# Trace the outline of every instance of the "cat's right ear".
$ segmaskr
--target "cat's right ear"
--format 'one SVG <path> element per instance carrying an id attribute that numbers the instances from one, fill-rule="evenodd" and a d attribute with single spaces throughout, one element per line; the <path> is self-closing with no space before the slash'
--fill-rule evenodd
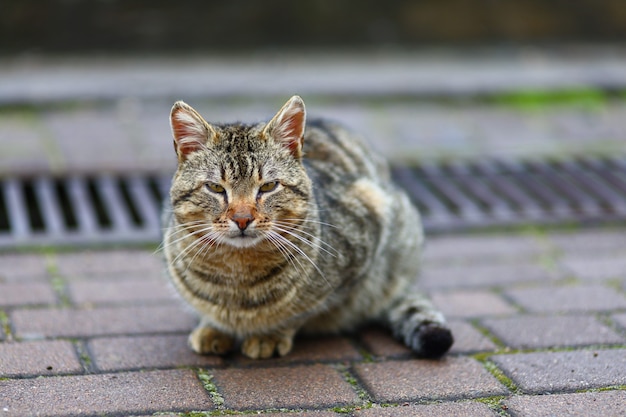
<path id="1" fill-rule="evenodd" d="M 191 153 L 204 148 L 208 140 L 215 137 L 216 133 L 210 125 L 193 108 L 182 101 L 177 101 L 172 108 L 170 116 L 170 123 L 174 141 L 174 146 L 179 161 L 185 160 Z"/>

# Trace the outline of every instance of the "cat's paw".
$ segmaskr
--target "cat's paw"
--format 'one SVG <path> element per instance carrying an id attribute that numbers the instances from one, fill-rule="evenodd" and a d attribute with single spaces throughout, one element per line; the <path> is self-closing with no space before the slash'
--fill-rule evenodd
<path id="1" fill-rule="evenodd" d="M 234 339 L 230 336 L 209 327 L 198 326 L 189 336 L 188 343 L 192 350 L 200 354 L 224 354 L 232 350 L 234 343 Z"/>
<path id="2" fill-rule="evenodd" d="M 436 323 L 423 323 L 415 329 L 410 339 L 410 347 L 419 357 L 426 358 L 438 358 L 445 354 L 450 348 L 454 341 L 453 335 L 448 328 Z"/>
<path id="3" fill-rule="evenodd" d="M 247 356 L 253 359 L 258 359 L 271 358 L 276 352 L 280 356 L 284 356 L 291 351 L 293 344 L 293 336 L 277 335 L 262 335 L 258 336 L 252 336 L 244 340 L 242 347 L 242 353 Z"/>

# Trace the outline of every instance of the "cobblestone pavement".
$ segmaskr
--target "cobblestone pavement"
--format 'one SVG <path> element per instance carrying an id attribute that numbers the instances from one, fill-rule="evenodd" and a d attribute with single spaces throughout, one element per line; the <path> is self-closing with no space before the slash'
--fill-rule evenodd
<path id="1" fill-rule="evenodd" d="M 293 352 L 284 358 L 253 362 L 236 353 L 223 358 L 193 354 L 186 346 L 186 338 L 195 321 L 166 284 L 159 255 L 149 250 L 130 249 L 0 254 L 0 416 L 55 415 L 187 415 L 191 416 L 270 412 L 274 415 L 301 413 L 308 416 L 445 416 L 456 415 L 479 416 L 619 416 L 626 411 L 626 235 L 623 230 L 594 229 L 551 232 L 532 230 L 523 233 L 432 237 L 426 249 L 421 287 L 447 315 L 457 340 L 450 354 L 441 360 L 417 360 L 383 328 L 370 327 L 351 335 L 298 339 Z"/>
<path id="2" fill-rule="evenodd" d="M 185 344 L 196 318 L 176 299 L 163 276 L 161 258 L 150 249 L 45 249 L 0 253 L 0 416 L 198 416 L 240 414 L 324 416 L 618 416 L 626 414 L 626 231 L 618 226 L 604 229 L 572 228 L 559 231 L 535 228 L 480 234 L 431 236 L 426 249 L 421 287 L 448 316 L 457 341 L 449 355 L 438 361 L 416 359 L 383 328 L 369 327 L 351 335 L 298 339 L 293 352 L 285 358 L 251 362 L 237 353 L 223 358 L 194 355 Z M 259 65 L 255 77 L 237 85 L 245 66 L 209 66 L 211 77 L 197 86 L 193 79 L 206 67 L 188 62 L 150 63 L 72 62 L 56 65 L 25 62 L 2 66 L 0 92 L 0 175 L 118 171 L 160 172 L 173 169 L 174 159 L 167 117 L 173 99 L 185 99 L 212 121 L 259 120 L 269 116 L 293 93 L 302 93 L 311 115 L 328 116 L 346 123 L 371 140 L 376 148 L 395 161 L 493 157 L 510 158 L 625 153 L 626 103 L 622 94 L 596 99 L 592 93 L 574 105 L 554 106 L 540 102 L 526 108 L 462 99 L 420 100 L 422 93 L 468 94 L 522 88 L 625 88 L 623 51 L 616 57 L 611 54 L 556 58 L 530 54 L 505 64 L 487 60 L 422 62 L 418 59 L 381 61 L 360 72 L 340 59 L 311 71 L 304 85 L 295 76 L 307 67 L 304 62 Z M 252 88 L 255 100 L 236 93 Z M 172 80 L 180 67 L 181 79 Z"/>

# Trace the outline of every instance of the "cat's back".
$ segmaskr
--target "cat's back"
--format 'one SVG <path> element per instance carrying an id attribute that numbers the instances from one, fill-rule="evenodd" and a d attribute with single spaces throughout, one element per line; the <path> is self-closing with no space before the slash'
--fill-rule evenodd
<path id="1" fill-rule="evenodd" d="M 352 131 L 337 123 L 322 119 L 315 119 L 308 122 L 305 133 L 304 146 L 304 161 L 308 168 L 316 171 L 322 181 L 342 182 L 349 183 L 361 179 L 368 179 L 376 183 L 383 184 L 390 181 L 389 169 L 385 160 L 371 149 L 364 139 Z"/>

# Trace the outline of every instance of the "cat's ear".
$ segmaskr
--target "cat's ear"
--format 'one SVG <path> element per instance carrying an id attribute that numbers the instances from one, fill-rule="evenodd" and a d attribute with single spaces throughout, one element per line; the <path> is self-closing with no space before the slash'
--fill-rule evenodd
<path id="1" fill-rule="evenodd" d="M 193 108 L 182 101 L 177 101 L 172 108 L 170 116 L 170 123 L 174 141 L 174 147 L 178 157 L 179 161 L 185 160 L 189 154 L 203 148 L 210 138 L 214 138 L 216 134 L 214 130 Z"/>
<path id="2" fill-rule="evenodd" d="M 300 158 L 302 155 L 302 147 L 304 135 L 306 116 L 304 101 L 298 96 L 293 96 L 280 110 L 268 124 L 264 130 L 264 134 L 273 138 L 273 139 L 287 147 L 295 158 Z"/>

